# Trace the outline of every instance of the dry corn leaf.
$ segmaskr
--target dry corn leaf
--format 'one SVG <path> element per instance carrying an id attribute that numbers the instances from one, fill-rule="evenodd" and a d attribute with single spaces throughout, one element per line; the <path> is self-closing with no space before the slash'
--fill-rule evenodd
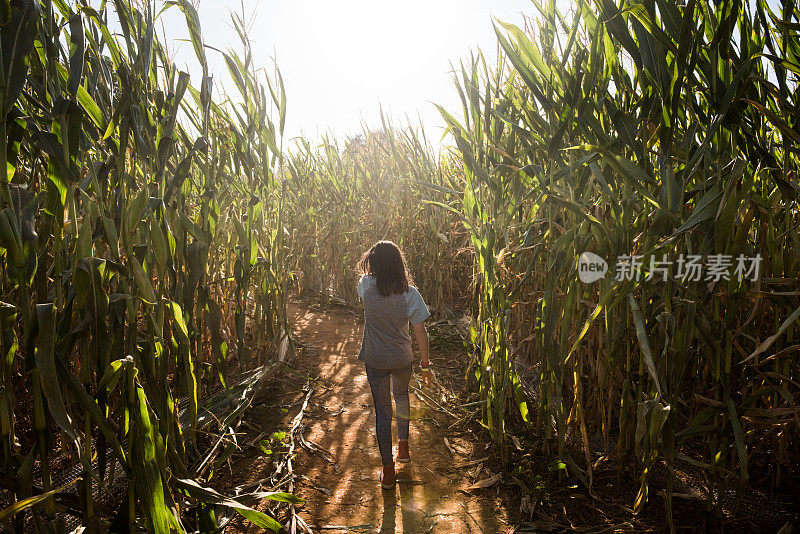
<path id="1" fill-rule="evenodd" d="M 490 476 L 475 483 L 467 489 L 470 490 L 479 489 L 489 487 L 495 484 L 500 481 L 501 475 L 498 473 Z"/>

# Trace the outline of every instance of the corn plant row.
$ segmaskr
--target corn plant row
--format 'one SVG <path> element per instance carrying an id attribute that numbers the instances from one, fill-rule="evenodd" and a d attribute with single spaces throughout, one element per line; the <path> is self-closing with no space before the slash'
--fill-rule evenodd
<path id="1" fill-rule="evenodd" d="M 798 319 L 800 315 L 800 222 L 798 174 L 800 42 L 797 5 L 784 2 L 778 12 L 768 2 L 632 0 L 578 0 L 572 13 L 563 13 L 556 1 L 533 1 L 536 11 L 523 28 L 497 21 L 498 63 L 494 69 L 480 52 L 461 65 L 456 81 L 463 103 L 463 114 L 441 110 L 457 145 L 465 184 L 458 200 L 441 206 L 460 216 L 472 240 L 479 307 L 472 334 L 475 348 L 472 372 L 484 402 L 482 417 L 506 464 L 512 460 L 505 427 L 516 418 L 536 437 L 537 449 L 558 459 L 568 472 L 591 489 L 597 437 L 620 473 L 638 481 L 633 509 L 640 510 L 652 495 L 649 477 L 658 462 L 668 468 L 666 514 L 671 525 L 674 470 L 677 463 L 704 472 L 710 482 L 709 506 L 722 512 L 724 481 L 735 480 L 741 491 L 756 471 L 774 488 L 797 477 L 800 426 L 798 422 Z M 759 276 L 690 278 L 678 270 L 678 256 L 762 258 Z M 578 258 L 591 251 L 612 266 L 606 275 L 590 284 L 579 280 Z M 531 370 L 537 399 L 531 404 L 517 370 L 520 359 Z M 635 255 L 642 268 L 617 276 L 615 261 Z M 666 256 L 668 271 L 650 268 Z"/>
<path id="2" fill-rule="evenodd" d="M 467 302 L 472 258 L 466 232 L 456 216 L 435 208 L 426 201 L 430 198 L 442 200 L 451 197 L 458 182 L 452 158 L 436 157 L 421 128 L 393 126 L 389 119 L 382 116 L 382 128 L 375 130 L 364 129 L 363 133 L 341 143 L 334 139 L 325 139 L 318 148 L 302 138 L 288 152 L 284 174 L 287 181 L 287 226 L 291 228 L 291 259 L 298 276 L 297 285 L 301 292 L 310 291 L 334 296 L 351 305 L 356 304 L 357 261 L 366 249 L 378 239 L 391 239 L 398 243 L 406 253 L 413 278 L 433 309 L 445 314 L 463 309 Z"/>
<path id="3" fill-rule="evenodd" d="M 281 525 L 273 518 L 207 488 L 215 468 L 236 450 L 231 428 L 273 366 L 280 346 L 286 347 L 287 248 L 281 228 L 284 190 L 275 173 L 280 167 L 286 100 L 279 72 L 269 80 L 255 65 L 242 18 L 231 18 L 244 52 L 222 52 L 238 96 L 215 100 L 199 19 L 191 4 L 183 0 L 165 2 L 163 9 L 182 9 L 203 76 L 194 82 L 172 63 L 156 33 L 158 15 L 154 4 L 117 0 L 101 3 L 25 0 L 0 2 L 2 41 L 0 71 L 0 165 L 0 261 L 0 476 L 13 504 L 0 511 L 0 522 L 20 532 L 34 526 L 41 532 L 61 530 L 68 513 L 90 530 L 167 532 L 215 528 L 215 505 L 231 506 L 261 527 L 277 530 Z M 81 464 L 80 478 L 57 487 L 53 467 L 66 456 Z M 222 453 L 210 459 L 202 451 L 220 439 Z M 118 19 L 119 34 L 109 29 L 111 17 Z M 284 493 L 265 497 L 298 502 Z"/>

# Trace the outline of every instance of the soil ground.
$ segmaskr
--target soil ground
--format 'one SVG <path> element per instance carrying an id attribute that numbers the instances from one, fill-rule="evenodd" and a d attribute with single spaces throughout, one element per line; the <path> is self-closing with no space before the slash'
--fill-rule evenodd
<path id="1" fill-rule="evenodd" d="M 360 315 L 344 308 L 293 303 L 289 307 L 289 322 L 295 326 L 295 336 L 302 348 L 290 364 L 316 380 L 303 419 L 305 440 L 331 454 L 315 454 L 298 447 L 293 468 L 302 477 L 294 493 L 307 501 L 298 510 L 299 516 L 316 532 L 340 532 L 349 531 L 389 533 L 448 532 L 458 533 L 511 532 L 508 515 L 502 504 L 502 490 L 496 482 L 498 469 L 489 459 L 489 446 L 453 417 L 411 394 L 412 419 L 409 439 L 412 459 L 410 464 L 397 464 L 399 482 L 395 490 L 382 490 L 378 480 L 380 461 L 375 434 L 372 399 L 363 364 L 357 360 L 362 332 Z M 222 475 L 222 485 L 244 487 L 269 475 L 272 465 L 269 459 L 255 450 L 232 461 L 229 473 Z M 441 364 L 438 380 L 428 391 L 435 395 L 449 395 L 451 389 L 459 389 L 457 369 L 464 369 L 454 358 L 464 358 L 463 350 L 433 350 L 434 368 Z M 248 418 L 249 427 L 262 430 L 286 427 L 299 409 L 289 410 L 276 420 L 274 404 L 271 409 L 256 407 Z M 290 406 L 302 399 L 301 379 L 273 386 L 282 406 Z M 238 517 L 225 532 L 257 532 L 261 530 Z M 487 487 L 471 488 L 476 482 Z M 393 435 L 396 439 L 396 427 L 393 423 Z"/>

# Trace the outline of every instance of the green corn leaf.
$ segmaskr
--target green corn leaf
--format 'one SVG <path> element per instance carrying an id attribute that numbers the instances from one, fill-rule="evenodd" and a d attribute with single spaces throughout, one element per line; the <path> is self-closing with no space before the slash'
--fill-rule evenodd
<path id="1" fill-rule="evenodd" d="M 166 534 L 170 532 L 170 526 L 174 521 L 171 511 L 167 506 L 167 501 L 165 497 L 165 489 L 156 460 L 156 430 L 152 425 L 145 393 L 141 386 L 135 389 L 136 403 L 133 407 L 135 418 L 135 451 L 136 455 L 132 460 L 136 493 L 141 503 L 152 532 Z"/>
<path id="2" fill-rule="evenodd" d="M 128 265 L 133 272 L 136 285 L 140 293 L 139 295 L 142 300 L 151 305 L 153 305 L 159 300 L 153 288 L 151 279 L 150 279 L 140 263 L 134 256 L 129 260 Z"/>
<path id="3" fill-rule="evenodd" d="M 523 32 L 520 28 L 512 24 L 499 21 L 497 22 L 513 36 L 518 47 L 522 54 L 518 56 L 516 53 L 509 57 L 515 65 L 519 65 L 523 58 L 526 63 L 536 69 L 544 80 L 551 81 L 558 86 L 561 80 L 557 71 L 553 71 L 546 63 L 539 50 Z M 509 54 L 509 49 L 504 46 L 504 50 Z M 497 34 L 497 29 L 495 25 L 495 31 Z"/>
<path id="4" fill-rule="evenodd" d="M 56 424 L 64 430 L 73 441 L 76 450 L 81 451 L 81 439 L 73 427 L 72 420 L 66 409 L 56 371 L 55 358 L 56 315 L 53 303 L 37 304 L 35 310 L 38 331 L 35 340 L 35 359 L 39 374 L 42 390 L 48 402 L 48 408 Z"/>
<path id="5" fill-rule="evenodd" d="M 178 348 L 182 357 L 182 363 L 189 403 L 189 410 L 188 414 L 191 428 L 193 430 L 197 429 L 198 409 L 198 397 L 197 378 L 191 353 L 188 330 L 186 325 L 181 307 L 175 301 L 168 304 L 172 313 L 173 331 L 177 338 L 178 344 Z"/>
<path id="6" fill-rule="evenodd" d="M 15 305 L 0 301 L 0 376 L 9 381 L 12 378 L 5 376 L 6 369 L 13 369 L 13 364 L 18 346 L 18 340 L 14 329 L 17 319 L 17 309 Z"/>
<path id="7" fill-rule="evenodd" d="M 107 25 L 103 22 L 99 13 L 93 8 L 89 6 L 81 6 L 81 11 L 94 21 L 95 25 L 101 32 L 103 38 L 102 41 L 103 46 L 108 50 L 112 58 L 114 68 L 116 68 L 120 65 L 121 59 L 119 48 Z"/>
<path id="8" fill-rule="evenodd" d="M 104 118 L 100 108 L 83 86 L 79 86 L 76 93 L 77 101 L 89 117 L 99 130 L 104 131 L 106 127 L 104 124 Z"/>
<path id="9" fill-rule="evenodd" d="M 2 45 L 2 72 L 5 78 L 2 82 L 4 87 L 0 94 L 3 98 L 0 102 L 0 113 L 6 115 L 19 96 L 25 83 L 28 70 L 28 56 L 33 47 L 36 31 L 36 20 L 38 16 L 35 2 L 22 2 L 22 7 L 15 4 L 9 8 L 11 21 L 3 26 L 3 30 L 0 34 L 0 45 Z"/>
<path id="10" fill-rule="evenodd" d="M 92 251 L 92 222 L 89 216 L 85 216 L 81 222 L 75 247 L 75 257 L 78 261 L 85 258 L 89 258 L 93 256 Z"/>
<path id="11" fill-rule="evenodd" d="M 193 5 L 188 0 L 171 0 L 165 5 L 177 5 L 185 16 L 193 48 L 196 56 L 202 67 L 204 77 L 208 69 L 201 29 L 199 16 Z"/>
<path id="12" fill-rule="evenodd" d="M 726 391 L 724 400 L 729 412 L 729 418 L 734 435 L 739 463 L 741 479 L 741 484 L 745 484 L 749 477 L 748 472 L 748 455 L 743 433 L 735 405 L 730 395 L 730 392 Z"/>
<path id="13" fill-rule="evenodd" d="M 635 326 L 640 349 L 647 369 L 651 376 L 656 386 L 659 395 L 663 395 L 661 384 L 658 375 L 650 346 L 649 337 L 647 333 L 641 311 L 632 293 L 628 293 L 628 299 Z"/>
<path id="14" fill-rule="evenodd" d="M 129 236 L 133 235 L 142 217 L 142 214 L 147 204 L 148 198 L 148 193 L 147 188 L 142 188 L 131 201 L 127 209 L 126 216 L 126 230 Z"/>
<path id="15" fill-rule="evenodd" d="M 98 389 L 104 389 L 109 393 L 113 391 L 121 378 L 123 373 L 126 370 L 125 365 L 133 365 L 133 359 L 129 357 L 128 358 L 116 360 L 109 364 L 104 371 L 100 381 L 98 384 Z"/>
<path id="16" fill-rule="evenodd" d="M 705 222 L 713 220 L 716 216 L 718 212 L 723 193 L 721 187 L 716 183 L 698 202 L 688 219 L 679 227 L 673 233 L 673 237 L 688 231 Z"/>
<path id="17" fill-rule="evenodd" d="M 115 224 L 113 220 L 106 216 L 102 216 L 102 221 L 106 239 L 106 244 L 110 249 L 113 255 L 114 259 L 118 260 L 120 259 L 119 246 L 119 239 Z"/>
<path id="18" fill-rule="evenodd" d="M 31 253 L 30 247 L 34 246 L 38 239 L 38 235 L 36 229 L 36 215 L 38 207 L 37 198 L 37 194 L 33 191 L 29 190 L 27 185 L 23 184 L 9 184 L 9 188 L 16 218 L 16 226 L 20 235 L 20 242 L 23 248 L 23 252 L 27 254 Z"/>
<path id="19" fill-rule="evenodd" d="M 152 244 L 152 248 L 156 262 L 160 269 L 164 269 L 166 265 L 168 256 L 168 245 L 162 229 L 155 217 L 153 216 L 150 221 L 150 233 Z"/>
<path id="20" fill-rule="evenodd" d="M 20 234 L 16 223 L 16 219 L 14 213 L 10 207 L 8 207 L 0 211 L 0 245 L 7 250 L 10 257 L 14 264 L 17 268 L 22 268 L 25 262 Z"/>
<path id="21" fill-rule="evenodd" d="M 252 499 L 267 499 L 297 505 L 301 505 L 305 504 L 306 500 L 286 492 L 280 492 L 276 491 L 274 492 L 261 492 L 246 494 L 240 497 L 245 497 Z"/>
<path id="22" fill-rule="evenodd" d="M 16 502 L 2 510 L 0 510 L 0 523 L 11 518 L 18 513 L 28 509 L 44 501 L 50 497 L 59 493 L 62 493 L 69 489 L 81 479 L 75 477 L 71 482 L 49 491 Z"/>
<path id="23" fill-rule="evenodd" d="M 70 35 L 69 56 L 69 75 L 68 90 L 69 94 L 75 97 L 81 84 L 83 75 L 84 59 L 86 44 L 82 19 L 80 13 L 76 13 L 69 18 Z"/>
<path id="24" fill-rule="evenodd" d="M 225 496 L 210 488 L 201 486 L 193 480 L 189 479 L 176 479 L 176 485 L 192 497 L 202 502 L 212 504 L 217 504 L 229 507 L 233 509 L 256 526 L 277 532 L 281 530 L 282 525 L 275 520 L 264 513 L 256 510 L 240 503 L 231 498 Z"/>

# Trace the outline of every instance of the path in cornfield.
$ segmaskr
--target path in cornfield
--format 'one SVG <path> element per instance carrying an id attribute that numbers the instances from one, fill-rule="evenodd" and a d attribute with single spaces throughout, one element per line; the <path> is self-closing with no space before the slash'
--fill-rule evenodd
<path id="1" fill-rule="evenodd" d="M 468 491 L 475 478 L 485 479 L 487 471 L 480 471 L 477 465 L 457 467 L 486 455 L 485 446 L 447 429 L 449 417 L 426 409 L 424 403 L 411 394 L 412 412 L 425 415 L 411 422 L 410 440 L 412 463 L 399 465 L 398 479 L 414 481 L 399 484 L 395 490 L 381 490 L 377 479 L 380 462 L 375 434 L 371 394 L 362 363 L 357 360 L 362 331 L 358 316 L 346 310 L 313 311 L 304 307 L 290 306 L 289 313 L 298 340 L 305 348 L 298 357 L 304 359 L 302 365 L 310 374 L 316 366 L 319 376 L 309 412 L 304 420 L 308 428 L 305 438 L 330 451 L 334 464 L 303 449 L 298 454 L 294 471 L 309 478 L 297 488 L 297 493 L 307 501 L 299 515 L 316 531 L 342 532 L 330 526 L 359 527 L 360 532 L 405 533 L 427 532 L 446 533 L 495 533 L 511 531 L 495 487 Z M 441 428 L 431 421 L 436 416 Z M 393 432 L 396 441 L 396 428 L 393 424 Z"/>

